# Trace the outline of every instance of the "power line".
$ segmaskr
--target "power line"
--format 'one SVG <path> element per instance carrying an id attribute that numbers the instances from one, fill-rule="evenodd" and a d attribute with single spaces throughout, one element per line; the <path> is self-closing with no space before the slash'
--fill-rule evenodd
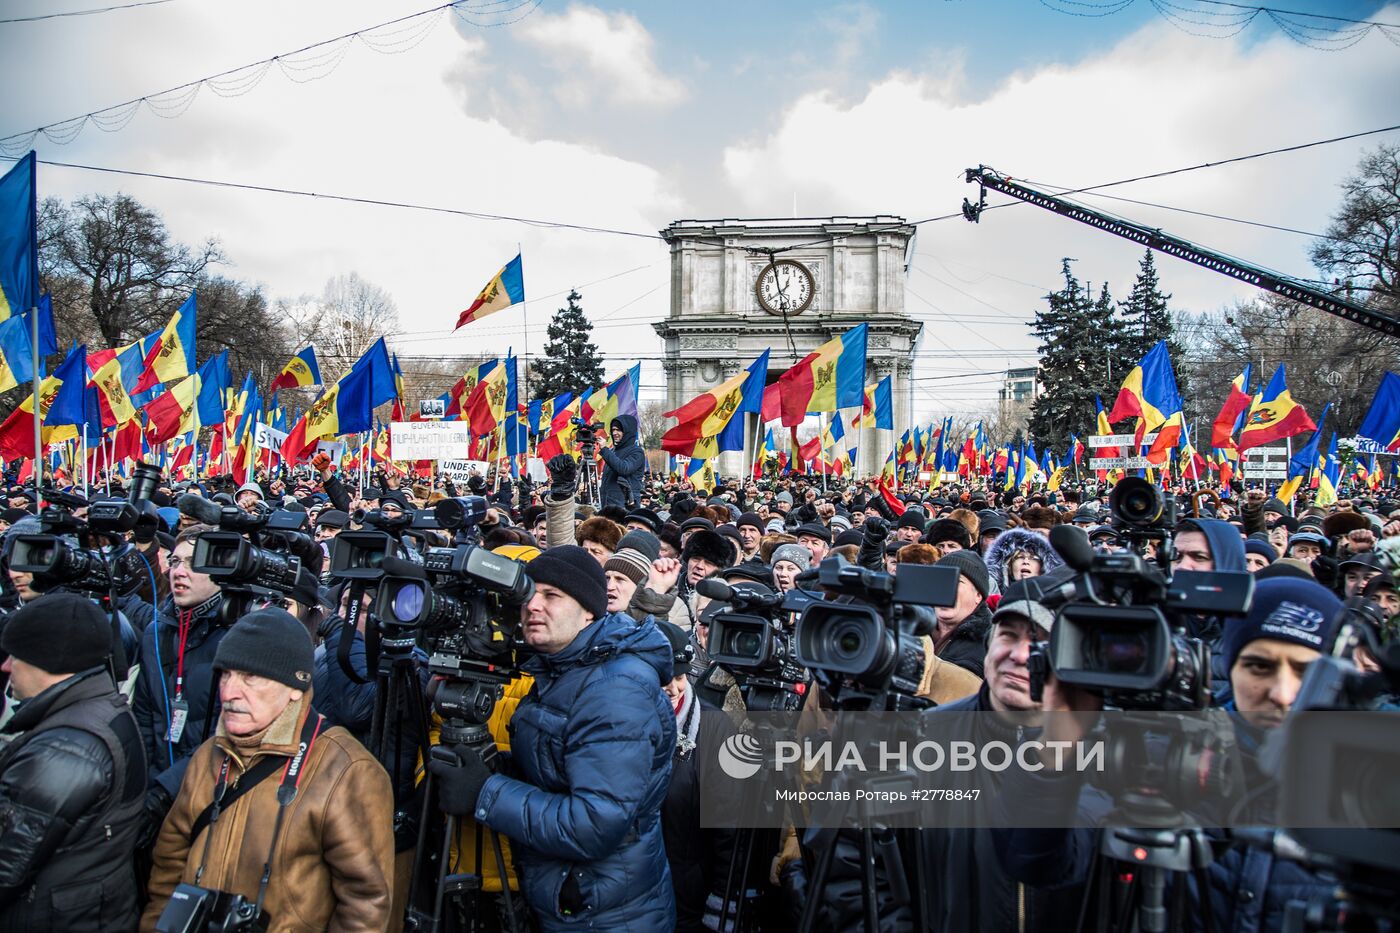
<path id="1" fill-rule="evenodd" d="M 573 230 L 655 240 L 663 240 L 659 235 L 595 226 L 466 210 L 439 206 L 338 194 L 313 192 L 305 190 L 199 178 L 193 177 L 44 160 L 37 160 L 40 165 L 159 180 L 181 182 L 211 187 L 225 188 L 341 202 L 445 214 L 481 220 L 517 223 L 535 227 Z M 5 156 L 11 161 L 16 161 L 13 157 Z"/>
<path id="2" fill-rule="evenodd" d="M 75 140 L 90 121 L 106 132 L 118 132 L 128 125 L 142 106 L 165 118 L 179 117 L 190 107 L 201 89 L 206 86 L 222 97 L 241 96 L 256 87 L 275 64 L 288 79 L 301 84 L 327 76 L 336 69 L 355 40 L 377 52 L 388 54 L 402 53 L 422 43 L 449 9 L 470 26 L 508 25 L 531 14 L 543 0 L 488 0 L 473 7 L 472 0 L 454 1 L 337 36 L 91 112 L 0 138 L 0 152 L 15 156 L 28 150 L 41 132 L 49 141 L 63 146 Z M 495 23 L 474 21 L 467 16 L 505 16 L 522 10 L 526 11 L 515 19 Z"/>
<path id="3" fill-rule="evenodd" d="M 0 19 L 0 24 L 7 24 L 39 21 L 57 18 L 85 16 L 128 9 L 158 5 L 172 2 L 172 0 L 142 0 L 142 2 L 136 2 L 99 8 L 83 10 L 42 14 L 31 16 Z"/>
<path id="4" fill-rule="evenodd" d="M 1149 5 L 1175 28 L 1190 35 L 1202 38 L 1229 39 L 1239 34 L 1261 16 L 1273 22 L 1276 27 L 1296 43 L 1318 50 L 1338 51 L 1350 48 L 1375 30 L 1395 44 L 1400 45 L 1400 25 L 1258 5 L 1250 5 L 1220 0 L 1194 0 L 1204 7 L 1188 6 L 1172 0 L 1148 0 Z M 1083 18 L 1103 18 L 1123 11 L 1133 5 L 1134 0 L 1109 0 L 1103 4 L 1082 0 L 1040 0 L 1041 4 L 1052 11 Z"/>

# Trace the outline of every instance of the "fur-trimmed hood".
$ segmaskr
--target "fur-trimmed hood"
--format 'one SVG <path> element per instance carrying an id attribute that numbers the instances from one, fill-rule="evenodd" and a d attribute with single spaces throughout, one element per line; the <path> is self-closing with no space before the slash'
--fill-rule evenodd
<path id="1" fill-rule="evenodd" d="M 995 589 L 999 592 L 1007 585 L 1006 564 L 1011 555 L 1019 551 L 1026 551 L 1038 557 L 1043 565 L 1042 573 L 1047 573 L 1063 565 L 1064 561 L 1051 545 L 1045 536 L 1023 528 L 1012 528 L 1001 533 L 988 548 L 985 558 Z"/>

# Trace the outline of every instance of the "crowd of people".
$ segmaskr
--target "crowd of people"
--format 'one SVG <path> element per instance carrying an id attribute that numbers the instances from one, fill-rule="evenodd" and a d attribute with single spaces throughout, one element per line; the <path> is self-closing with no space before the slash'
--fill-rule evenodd
<path id="1" fill-rule="evenodd" d="M 118 595 L 40 579 L 10 566 L 14 539 L 44 532 L 33 489 L 9 488 L 0 648 L 6 703 L 0 730 L 0 930 L 202 930 L 212 916 L 259 917 L 269 930 L 403 930 L 410 906 L 427 904 L 414 870 L 427 811 L 452 817 L 444 872 L 474 879 L 448 896 L 472 929 L 727 930 L 741 900 L 745 929 L 792 930 L 811 897 L 818 929 L 861 929 L 866 869 L 845 846 L 820 891 L 807 889 L 813 853 L 800 825 L 758 837 L 757 854 L 735 876 L 735 834 L 701 825 L 699 760 L 746 726 L 745 694 L 733 674 L 709 659 L 709 622 L 725 605 L 700 593 L 708 577 L 773 593 L 816 590 L 809 573 L 830 557 L 897 576 L 908 563 L 956 569 L 956 599 L 936 609 L 916 689 L 930 716 L 975 709 L 1019 737 L 1039 712 L 1098 710 L 1101 697 L 1048 679 L 1041 699 L 1032 699 L 1027 658 L 1057 623 L 1028 580 L 1070 572 L 1049 531 L 1070 524 L 1100 553 L 1129 546 L 1108 512 L 1108 486 L 1092 484 L 1048 492 L 974 483 L 909 484 L 883 496 L 875 483 L 795 475 L 725 482 L 703 495 L 684 481 L 647 475 L 632 418 L 612 423 L 597 505 L 586 502 L 573 456 L 550 459 L 547 484 L 477 476 L 461 491 L 446 478 L 377 474 L 363 488 L 325 462 L 247 481 L 162 479 L 150 499 L 160 524 L 129 542 L 144 570 Z M 1229 712 L 1248 751 L 1287 719 L 1309 664 L 1323 654 L 1347 598 L 1371 603 L 1369 639 L 1348 657 L 1358 670 L 1377 670 L 1376 647 L 1395 643 L 1400 604 L 1400 496 L 1370 495 L 1316 508 L 1239 487 L 1208 498 L 1179 493 L 1182 517 L 1159 544 L 1175 569 L 1250 572 L 1256 582 L 1248 614 L 1224 620 L 1203 617 L 1190 633 L 1210 647 L 1213 703 Z M 429 734 L 411 714 L 377 758 L 380 645 L 374 584 L 361 591 L 331 570 L 335 539 L 468 494 L 487 498 L 479 546 L 524 564 L 533 592 L 516 608 L 520 659 L 490 705 L 488 748 L 463 749 L 444 742 L 440 676 L 420 646 L 409 655 Z M 917 907 L 900 894 L 889 859 L 876 866 L 878 925 L 889 930 L 1063 930 L 1085 904 L 1093 847 L 1082 830 L 928 829 L 915 834 L 926 879 Z M 1253 847 L 1223 845 L 1204 889 L 1192 878 L 1179 898 L 1192 929 L 1284 931 L 1292 905 L 1333 896 L 1335 878 Z M 195 561 L 199 537 L 214 530 L 188 497 L 247 514 L 302 513 L 315 546 L 289 587 L 229 612 L 230 594 Z M 1073 811 L 1097 804 L 1074 774 L 1017 774 L 1019 805 Z M 428 528 L 427 543 L 449 547 L 451 537 Z M 821 707 L 824 692 L 813 686 L 803 701 Z"/>

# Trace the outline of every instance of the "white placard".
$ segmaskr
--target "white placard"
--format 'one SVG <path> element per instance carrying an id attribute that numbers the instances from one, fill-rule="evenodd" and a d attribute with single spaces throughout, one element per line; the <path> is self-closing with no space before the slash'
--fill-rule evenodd
<path id="1" fill-rule="evenodd" d="M 339 464 L 344 454 L 346 444 L 342 441 L 330 441 L 322 440 L 317 442 L 313 456 L 317 453 L 325 453 L 330 457 L 333 464 Z"/>
<path id="2" fill-rule="evenodd" d="M 255 432 L 254 442 L 260 450 L 270 448 L 279 449 L 288 436 L 286 432 L 280 431 L 258 422 Z"/>
<path id="3" fill-rule="evenodd" d="M 1288 470 L 1285 468 L 1277 468 L 1272 467 L 1261 469 L 1249 469 L 1245 475 L 1247 476 L 1250 481 L 1261 479 L 1268 480 L 1284 480 L 1288 478 Z"/>
<path id="4" fill-rule="evenodd" d="M 537 484 L 549 482 L 549 476 L 543 459 L 539 458 L 528 458 L 526 465 L 526 475 Z"/>
<path id="5" fill-rule="evenodd" d="M 441 460 L 464 459 L 470 455 L 470 426 L 463 422 L 392 422 L 390 426 L 392 450 L 395 460 Z"/>
<path id="6" fill-rule="evenodd" d="M 1289 451 L 1283 447 L 1254 447 L 1243 451 L 1243 458 L 1247 461 L 1276 461 L 1289 459 Z"/>
<path id="7" fill-rule="evenodd" d="M 1095 435 L 1088 437 L 1087 446 L 1091 448 L 1131 446 L 1137 442 L 1134 434 L 1116 434 L 1112 435 Z M 1157 437 L 1157 432 L 1148 432 L 1143 437 L 1142 444 L 1149 444 Z"/>
<path id="8" fill-rule="evenodd" d="M 1129 457 L 1095 458 L 1089 459 L 1089 469 L 1094 470 L 1127 469 L 1140 469 L 1152 466 L 1145 456 Z"/>
<path id="9" fill-rule="evenodd" d="M 473 473 L 485 479 L 489 466 L 485 461 L 462 459 L 444 459 L 437 464 L 439 470 L 446 474 L 458 488 L 459 494 L 467 494 L 467 482 Z"/>

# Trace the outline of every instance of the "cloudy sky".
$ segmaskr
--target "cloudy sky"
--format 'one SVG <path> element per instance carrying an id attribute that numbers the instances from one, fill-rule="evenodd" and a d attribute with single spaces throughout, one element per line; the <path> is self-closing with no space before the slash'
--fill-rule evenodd
<path id="1" fill-rule="evenodd" d="M 970 192 L 961 170 L 979 163 L 1050 186 L 1080 187 L 1399 123 L 1400 46 L 1375 31 L 1344 51 L 1306 49 L 1261 17 L 1234 37 L 1192 36 L 1142 2 L 1101 18 L 1065 15 L 1065 0 L 923 0 L 897 3 L 735 2 L 620 4 L 474 0 L 269 69 L 256 84 L 202 88 L 178 116 L 140 109 L 114 133 L 89 125 L 67 146 L 38 137 L 40 159 L 370 198 L 649 234 L 680 218 L 894 213 L 916 221 L 952 213 Z M 647 324 L 667 313 L 668 252 L 658 239 L 244 191 L 40 166 L 41 193 L 66 198 L 121 189 L 160 211 L 180 239 L 220 238 L 237 277 L 262 283 L 272 298 L 318 293 L 330 276 L 353 271 L 390 291 L 401 309 L 403 358 L 542 346 L 548 315 L 577 286 L 613 371 L 645 358 L 644 399 L 661 397 L 660 343 Z M 7 90 L 0 137 L 57 122 L 426 9 L 429 0 L 171 0 L 139 9 L 0 25 L 0 79 Z M 916 413 L 977 412 L 996 396 L 997 370 L 1034 361 L 1027 323 L 1067 255 L 1080 276 L 1126 295 L 1141 255 L 1135 246 L 1032 208 L 990 212 L 977 227 L 956 219 L 921 224 L 906 293 L 907 309 L 925 323 L 914 394 Z M 1324 229 L 1342 181 L 1364 150 L 1390 134 L 1115 188 L 1124 197 L 1310 231 Z M 1108 200 L 1089 202 L 1287 273 L 1309 276 L 1308 237 Z M 457 313 L 521 245 L 529 303 L 451 336 Z M 1181 309 L 1210 310 L 1251 294 L 1233 281 L 1163 257 L 1160 274 Z M 1291 0 L 1287 8 L 1400 24 L 1400 6 L 1348 0 Z M 86 0 L 0 0 L 0 19 L 104 5 Z"/>

